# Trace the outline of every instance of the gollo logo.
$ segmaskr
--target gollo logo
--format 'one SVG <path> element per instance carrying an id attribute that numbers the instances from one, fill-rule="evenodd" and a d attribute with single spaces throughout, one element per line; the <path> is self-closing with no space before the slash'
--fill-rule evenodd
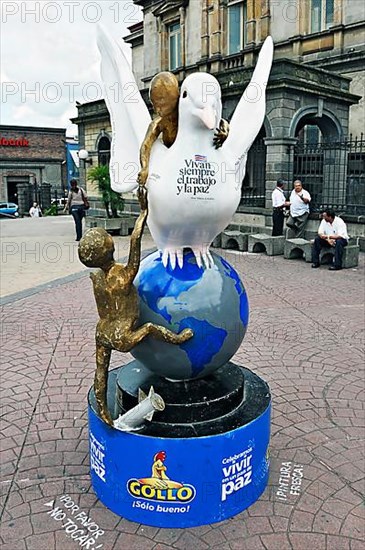
<path id="1" fill-rule="evenodd" d="M 166 451 L 160 451 L 154 455 L 152 467 L 152 473 L 151 477 L 136 479 L 128 479 L 127 486 L 128 491 L 131 496 L 149 501 L 176 503 L 186 503 L 190 502 L 195 498 L 196 490 L 194 486 L 185 484 L 171 480 L 166 473 L 167 468 L 165 464 L 166 455 Z"/>

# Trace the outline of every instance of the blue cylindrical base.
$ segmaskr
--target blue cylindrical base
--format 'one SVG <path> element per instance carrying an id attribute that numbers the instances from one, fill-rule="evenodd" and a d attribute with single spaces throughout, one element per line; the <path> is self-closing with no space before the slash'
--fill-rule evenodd
<path id="1" fill-rule="evenodd" d="M 160 527 L 190 527 L 222 521 L 243 511 L 255 502 L 267 487 L 269 468 L 268 451 L 270 432 L 270 412 L 271 406 L 266 383 L 250 371 L 242 369 L 247 377 L 253 380 L 253 384 L 245 383 L 245 398 L 241 417 L 252 420 L 238 427 L 235 419 L 233 430 L 209 436 L 183 438 L 150 436 L 145 433 L 130 433 L 119 431 L 106 425 L 95 412 L 93 390 L 90 391 L 89 406 L 89 430 L 92 485 L 98 498 L 113 512 L 129 520 L 148 525 Z M 114 395 L 118 369 L 110 373 L 109 394 Z M 264 408 L 257 405 L 257 390 L 258 386 L 266 396 Z M 255 388 L 255 392 L 250 392 L 250 387 Z"/>

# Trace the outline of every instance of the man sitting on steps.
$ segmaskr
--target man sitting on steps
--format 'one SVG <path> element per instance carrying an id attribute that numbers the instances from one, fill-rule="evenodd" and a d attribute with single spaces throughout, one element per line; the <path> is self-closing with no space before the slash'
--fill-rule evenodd
<path id="1" fill-rule="evenodd" d="M 334 265 L 329 266 L 329 270 L 342 270 L 342 260 L 344 248 L 348 243 L 349 237 L 347 233 L 347 228 L 345 222 L 335 214 L 334 210 L 330 209 L 326 209 L 323 214 L 323 218 L 318 230 L 318 235 L 315 239 L 312 250 L 312 268 L 318 268 L 320 264 L 319 258 L 321 249 L 324 247 L 329 248 L 334 247 Z"/>
<path id="2" fill-rule="evenodd" d="M 308 191 L 304 189 L 300 180 L 294 180 L 294 188 L 291 193 L 289 200 L 290 204 L 290 214 L 286 224 L 288 229 L 286 239 L 294 238 L 303 238 L 305 229 L 309 215 L 309 204 L 311 201 L 311 197 Z"/>

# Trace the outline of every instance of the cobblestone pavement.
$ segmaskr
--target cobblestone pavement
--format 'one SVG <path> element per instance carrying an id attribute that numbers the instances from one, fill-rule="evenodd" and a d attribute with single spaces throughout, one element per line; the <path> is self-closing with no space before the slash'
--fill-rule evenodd
<path id="1" fill-rule="evenodd" d="M 48 283 L 60 277 L 71 276 L 76 273 L 81 273 L 87 269 L 79 262 L 77 251 L 78 244 L 75 240 L 75 231 L 72 216 L 66 215 L 60 215 L 56 217 L 27 218 L 12 220 L 0 220 L 1 248 L 1 271 L 0 288 L 2 297 Z M 128 254 L 129 244 L 129 237 L 114 236 L 116 254 L 115 258 L 120 258 Z M 155 245 L 146 229 L 143 238 L 143 248 L 150 248 Z"/>
<path id="2" fill-rule="evenodd" d="M 114 549 L 194 550 L 213 548 L 237 550 L 359 550 L 364 548 L 364 514 L 362 506 L 364 459 L 364 255 L 358 269 L 331 273 L 327 269 L 311 270 L 309 265 L 299 260 L 288 261 L 281 258 L 221 252 L 240 272 L 250 298 L 251 316 L 248 333 L 234 360 L 258 373 L 270 384 L 273 396 L 270 482 L 267 490 L 254 505 L 234 518 L 217 524 L 187 529 L 160 529 L 132 523 L 111 513 L 96 498 L 90 485 L 88 458 L 86 400 L 94 370 L 94 351 L 93 336 L 96 314 L 90 281 L 84 276 L 55 287 L 51 286 L 25 298 L 13 299 L 3 307 L 1 393 L 2 441 L 1 445 L 2 493 L 2 514 L 1 534 L 2 550 L 76 549 L 80 547 L 48 513 L 53 502 L 66 492 L 106 532 L 98 538 L 93 548 Z M 277 494 L 281 468 L 288 463 L 304 466 L 300 495 L 283 497 Z M 114 353 L 113 366 L 129 361 L 130 356 Z"/>

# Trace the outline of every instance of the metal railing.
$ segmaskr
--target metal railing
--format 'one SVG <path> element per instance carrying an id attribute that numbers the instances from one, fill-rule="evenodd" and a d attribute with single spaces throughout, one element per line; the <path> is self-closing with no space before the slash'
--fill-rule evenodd
<path id="1" fill-rule="evenodd" d="M 356 215 L 365 215 L 365 141 L 362 134 L 360 139 L 350 139 L 339 142 L 334 142 L 311 144 L 298 144 L 294 148 L 293 179 L 301 179 L 304 186 L 312 196 L 311 207 L 312 211 L 320 211 L 328 207 L 334 208 L 337 213 Z"/>
<path id="2" fill-rule="evenodd" d="M 262 139 L 260 137 L 259 140 L 253 144 L 249 151 L 246 168 L 246 173 L 243 182 L 242 182 L 240 206 L 265 207 L 265 196 L 266 174 L 266 147 Z"/>

